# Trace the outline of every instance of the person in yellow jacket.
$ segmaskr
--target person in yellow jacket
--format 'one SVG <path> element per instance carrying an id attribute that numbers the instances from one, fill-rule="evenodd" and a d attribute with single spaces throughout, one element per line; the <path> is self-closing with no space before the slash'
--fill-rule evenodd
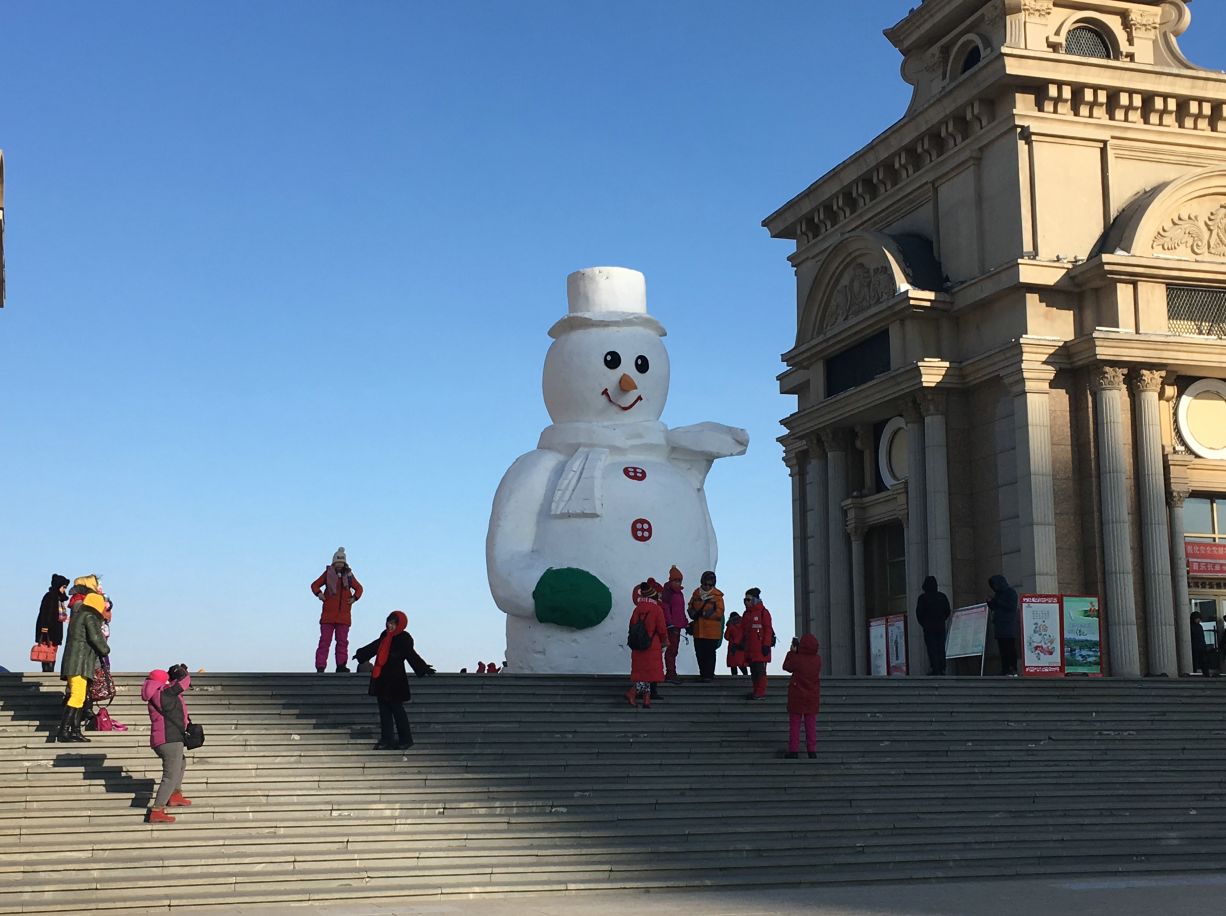
<path id="1" fill-rule="evenodd" d="M 96 575 L 77 577 L 70 592 L 69 605 L 71 613 L 59 677 L 67 682 L 68 695 L 62 721 L 57 736 L 58 741 L 85 742 L 91 740 L 81 735 L 81 722 L 86 702 L 88 683 L 104 658 L 109 655 L 109 647 L 104 630 L 107 603 Z"/>
<path id="2" fill-rule="evenodd" d="M 712 571 L 706 571 L 701 575 L 699 588 L 695 589 L 689 603 L 688 614 L 692 622 L 695 651 L 701 681 L 708 682 L 714 680 L 718 647 L 723 636 L 725 608 L 723 592 L 716 588 L 716 574 Z"/>

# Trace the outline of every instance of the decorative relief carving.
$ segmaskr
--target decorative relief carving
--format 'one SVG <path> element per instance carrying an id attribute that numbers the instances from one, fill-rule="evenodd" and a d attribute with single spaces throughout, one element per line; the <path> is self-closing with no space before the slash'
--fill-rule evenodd
<path id="1" fill-rule="evenodd" d="M 1172 252 L 1187 248 L 1195 256 L 1226 257 L 1226 203 L 1222 203 L 1204 219 L 1191 214 L 1177 215 L 1165 226 L 1158 231 L 1151 244 L 1154 250 Z"/>
<path id="2" fill-rule="evenodd" d="M 1053 0 L 1022 0 L 1021 5 L 1023 11 L 1029 19 L 1040 22 L 1046 22 L 1053 12 Z"/>
<path id="3" fill-rule="evenodd" d="M 1186 500 L 1190 495 L 1190 490 L 1171 490 L 1167 495 L 1167 499 L 1168 505 L 1174 508 L 1182 509 Z"/>
<path id="4" fill-rule="evenodd" d="M 851 432 L 848 428 L 840 427 L 831 427 L 820 431 L 819 435 L 828 453 L 833 452 L 847 452 L 851 444 Z"/>
<path id="5" fill-rule="evenodd" d="M 1131 380 L 1134 391 L 1139 392 L 1153 391 L 1157 392 L 1161 390 L 1166 377 L 1166 371 L 1155 369 L 1134 369 L 1131 373 Z"/>
<path id="6" fill-rule="evenodd" d="M 1124 367 L 1102 365 L 1093 370 L 1092 383 L 1094 389 L 1099 391 L 1108 390 L 1123 390 L 1125 381 L 1126 371 Z"/>
<path id="7" fill-rule="evenodd" d="M 1151 38 L 1157 35 L 1159 22 L 1159 13 L 1154 10 L 1144 10 L 1132 9 L 1125 12 L 1125 22 L 1130 38 L 1133 43 L 1142 38 Z"/>
<path id="8" fill-rule="evenodd" d="M 924 416 L 939 416 L 946 414 L 947 398 L 945 391 L 929 390 L 922 392 L 919 396 L 919 403 Z"/>
<path id="9" fill-rule="evenodd" d="M 922 414 L 918 402 L 912 398 L 908 398 L 902 402 L 899 408 L 900 414 L 908 424 L 921 422 L 922 418 Z"/>
<path id="10" fill-rule="evenodd" d="M 881 264 L 874 266 L 864 262 L 856 262 L 846 269 L 836 285 L 825 314 L 822 326 L 822 331 L 845 322 L 893 296 L 899 291 L 892 273 L 887 265 Z"/>

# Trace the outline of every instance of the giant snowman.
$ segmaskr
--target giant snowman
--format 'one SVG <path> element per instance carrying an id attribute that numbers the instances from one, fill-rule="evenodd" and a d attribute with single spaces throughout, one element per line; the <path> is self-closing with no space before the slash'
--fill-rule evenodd
<path id="1" fill-rule="evenodd" d="M 645 276 L 626 268 L 598 267 L 573 272 L 567 279 L 568 314 L 553 325 L 543 371 L 543 395 L 553 424 L 543 431 L 536 449 L 520 457 L 504 475 L 494 499 L 486 545 L 488 579 L 495 602 L 507 615 L 507 662 L 513 672 L 562 673 L 625 673 L 629 664 L 626 636 L 633 587 L 650 576 L 663 582 L 672 564 L 683 572 L 687 589 L 695 587 L 702 571 L 716 567 L 717 546 L 704 491 L 705 478 L 715 458 L 744 454 L 749 440 L 745 430 L 708 422 L 669 430 L 660 420 L 669 389 L 669 360 L 662 325 L 647 312 Z"/>

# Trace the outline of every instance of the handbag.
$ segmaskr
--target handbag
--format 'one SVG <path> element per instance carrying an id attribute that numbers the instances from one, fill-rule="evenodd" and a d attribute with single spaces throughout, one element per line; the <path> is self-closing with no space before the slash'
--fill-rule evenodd
<path id="1" fill-rule="evenodd" d="M 55 663 L 57 654 L 57 648 L 54 644 L 50 643 L 39 642 L 34 644 L 30 653 L 30 661 L 44 663 Z"/>
<path id="2" fill-rule="evenodd" d="M 91 703 L 104 703 L 112 701 L 116 694 L 115 684 L 107 667 L 100 665 L 94 670 L 94 677 L 90 680 L 86 699 Z"/>
<path id="3" fill-rule="evenodd" d="M 205 742 L 205 734 L 202 726 L 194 722 L 189 722 L 184 731 L 184 744 L 186 749 L 193 750 L 202 746 Z"/>

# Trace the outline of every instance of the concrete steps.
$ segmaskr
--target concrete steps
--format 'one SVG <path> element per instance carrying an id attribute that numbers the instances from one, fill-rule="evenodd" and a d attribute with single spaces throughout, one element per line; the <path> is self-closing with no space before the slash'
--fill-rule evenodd
<path id="1" fill-rule="evenodd" d="M 1214 681 L 835 680 L 824 683 L 818 759 L 784 760 L 785 681 L 773 681 L 767 703 L 745 703 L 745 679 L 663 687 L 664 700 L 648 712 L 625 705 L 621 679 L 443 675 L 413 682 L 414 749 L 404 753 L 372 751 L 377 719 L 362 676 L 208 674 L 196 678 L 187 703 L 208 734 L 206 746 L 191 754 L 185 790 L 196 802 L 174 826 L 150 828 L 141 819 L 161 769 L 150 748 L 138 676 L 122 675 L 112 713 L 132 727 L 128 733 L 94 734 L 90 745 L 48 744 L 48 731 L 59 719 L 61 683 L 45 675 L 0 676 L 0 913 L 76 911 L 87 898 L 93 910 L 365 900 L 592 889 L 770 885 L 929 878 L 1185 871 L 1226 856 L 1223 691 Z"/>

